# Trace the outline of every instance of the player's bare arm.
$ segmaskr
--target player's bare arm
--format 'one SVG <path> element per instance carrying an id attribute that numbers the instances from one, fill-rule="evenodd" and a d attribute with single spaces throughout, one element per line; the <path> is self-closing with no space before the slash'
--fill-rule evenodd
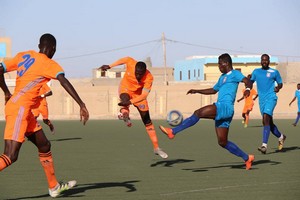
<path id="1" fill-rule="evenodd" d="M 0 86 L 3 92 L 4 92 L 5 100 L 5 105 L 6 103 L 10 98 L 12 96 L 6 84 L 4 77 L 4 69 L 1 63 L 0 64 Z"/>
<path id="2" fill-rule="evenodd" d="M 281 88 L 282 90 L 283 84 L 281 83 L 277 85 L 274 89 L 274 90 L 277 94 L 280 90 Z"/>
<path id="3" fill-rule="evenodd" d="M 212 88 L 207 88 L 209 89 L 191 89 L 186 93 L 189 94 L 195 94 L 197 93 L 206 95 L 215 94 L 218 92 L 216 91 Z"/>
<path id="4" fill-rule="evenodd" d="M 85 125 L 89 118 L 89 113 L 84 103 L 81 99 L 76 91 L 70 82 L 65 78 L 64 74 L 61 74 L 57 76 L 58 81 L 59 81 L 62 86 L 72 97 L 78 104 L 80 107 L 80 121 L 83 121 L 84 126 Z"/>

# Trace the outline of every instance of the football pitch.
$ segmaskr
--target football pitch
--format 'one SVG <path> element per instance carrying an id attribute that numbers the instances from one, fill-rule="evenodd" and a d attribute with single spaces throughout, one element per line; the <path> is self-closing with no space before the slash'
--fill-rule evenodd
<path id="1" fill-rule="evenodd" d="M 300 124 L 296 127 L 291 126 L 295 119 L 275 120 L 276 124 L 281 132 L 288 136 L 282 152 L 277 152 L 278 140 L 274 136 L 270 135 L 267 155 L 262 155 L 256 148 L 261 145 L 261 120 L 250 120 L 249 128 L 244 128 L 240 120 L 233 120 L 228 138 L 246 152 L 256 155 L 252 169 L 247 171 L 242 160 L 218 146 L 214 128 L 214 122 L 210 120 L 201 120 L 194 126 L 178 134 L 174 139 L 170 140 L 159 131 L 158 124 L 166 125 L 165 121 L 154 120 L 160 145 L 169 155 L 168 159 L 162 159 L 154 154 L 150 140 L 141 121 L 133 121 L 133 125 L 130 129 L 119 120 L 90 120 L 85 127 L 79 121 L 53 121 L 56 131 L 55 135 L 51 135 L 49 129 L 43 125 L 45 131 L 52 145 L 52 150 L 57 178 L 62 181 L 77 180 L 78 186 L 64 193 L 59 197 L 64 199 L 113 200 L 233 200 L 296 200 L 300 199 Z M 0 200 L 47 199 L 53 199 L 48 195 L 47 182 L 38 158 L 37 150 L 31 143 L 26 141 L 23 145 L 17 162 L 8 168 L 0 172 Z M 2 134 L 0 144 L 1 154 L 4 148 L 3 137 L 4 122 L 2 120 L 0 127 Z"/>

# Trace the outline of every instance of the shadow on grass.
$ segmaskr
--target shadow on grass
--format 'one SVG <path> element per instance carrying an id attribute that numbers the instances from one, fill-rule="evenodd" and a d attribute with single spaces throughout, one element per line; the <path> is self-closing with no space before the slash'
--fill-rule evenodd
<path id="1" fill-rule="evenodd" d="M 195 172 L 205 172 L 210 170 L 211 169 L 227 168 L 238 169 L 244 169 L 245 171 L 245 165 L 244 163 L 242 164 L 236 164 L 238 165 L 232 164 L 227 164 L 216 166 L 207 167 L 199 168 L 193 168 L 181 169 L 184 170 Z M 253 166 L 265 164 L 276 165 L 281 164 L 281 162 L 274 161 L 268 160 L 257 160 L 259 161 L 255 161 L 252 163 L 252 167 L 251 170 L 255 170 L 258 169 Z"/>
<path id="2" fill-rule="evenodd" d="M 134 184 L 132 183 L 141 182 L 137 180 L 132 180 L 134 181 L 116 182 L 96 183 L 79 184 L 75 187 L 69 190 L 63 192 L 59 197 L 73 197 L 71 198 L 81 197 L 85 196 L 84 193 L 89 190 L 105 188 L 116 187 L 122 187 L 127 188 L 127 191 L 125 192 L 134 192 L 137 190 Z M 50 197 L 49 194 L 45 194 L 43 195 L 33 196 L 16 198 L 12 199 L 5 199 L 8 200 L 17 200 L 34 199 L 48 197 Z"/>
<path id="3" fill-rule="evenodd" d="M 68 138 L 56 139 L 50 140 L 48 141 L 55 142 L 67 141 L 72 140 L 79 140 L 83 139 L 79 137 L 75 137 L 73 138 Z"/>
<path id="4" fill-rule="evenodd" d="M 194 160 L 182 159 L 176 159 L 174 160 L 169 160 L 159 161 L 150 165 L 151 167 L 155 167 L 161 165 L 167 167 L 171 167 L 175 164 L 186 163 L 190 162 L 194 162 Z"/>
<path id="5" fill-rule="evenodd" d="M 281 150 L 276 149 L 275 152 L 271 152 L 268 154 L 278 153 L 282 153 L 296 150 L 300 150 L 300 147 L 296 146 L 291 146 L 293 147 L 285 147 Z"/>

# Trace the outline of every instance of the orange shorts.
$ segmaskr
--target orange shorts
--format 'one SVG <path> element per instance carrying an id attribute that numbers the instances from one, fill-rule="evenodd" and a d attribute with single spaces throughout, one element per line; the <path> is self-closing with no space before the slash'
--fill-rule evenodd
<path id="1" fill-rule="evenodd" d="M 41 125 L 37 122 L 33 115 L 31 111 L 31 108 L 25 107 L 21 105 L 15 104 L 10 101 L 6 104 L 5 108 L 5 112 L 6 124 L 4 134 L 4 140 L 11 140 L 16 141 L 22 143 L 25 141 L 25 137 L 29 136 L 33 133 L 37 131 L 42 129 Z"/>
<path id="2" fill-rule="evenodd" d="M 136 98 L 137 96 L 141 95 L 142 90 L 134 91 L 130 91 L 128 88 L 128 87 L 120 85 L 119 88 L 119 94 L 126 93 L 130 96 L 130 99 Z M 139 102 L 132 104 L 140 110 L 143 111 L 147 111 L 149 110 L 148 103 L 147 99 L 143 100 Z"/>
<path id="3" fill-rule="evenodd" d="M 35 118 L 36 118 L 41 114 L 43 119 L 48 119 L 49 115 L 48 109 L 48 105 L 46 100 L 44 97 L 40 102 L 40 104 L 38 108 L 34 109 L 32 109 L 32 112 Z"/>
<path id="4" fill-rule="evenodd" d="M 247 111 L 252 111 L 254 104 L 246 104 L 244 107 L 242 112 L 245 113 L 249 112 Z"/>

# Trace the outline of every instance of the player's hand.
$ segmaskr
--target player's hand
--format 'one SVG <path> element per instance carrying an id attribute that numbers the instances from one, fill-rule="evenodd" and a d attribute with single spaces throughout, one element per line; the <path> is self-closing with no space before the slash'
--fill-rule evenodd
<path id="1" fill-rule="evenodd" d="M 111 68 L 110 67 L 109 65 L 102 65 L 102 66 L 97 69 L 100 69 L 102 71 L 106 71 Z"/>
<path id="2" fill-rule="evenodd" d="M 198 93 L 198 90 L 194 89 L 190 89 L 187 93 L 188 94 L 194 94 Z"/>
<path id="3" fill-rule="evenodd" d="M 126 101 L 118 103 L 118 106 L 127 106 L 131 105 L 131 102 L 129 101 Z"/>
<path id="4" fill-rule="evenodd" d="M 85 125 L 89 118 L 89 113 L 85 105 L 83 104 L 84 105 L 80 107 L 80 121 L 84 123 L 82 124 Z"/>
<path id="5" fill-rule="evenodd" d="M 275 87 L 274 90 L 277 94 L 278 93 L 280 89 L 278 88 L 280 87 Z"/>
<path id="6" fill-rule="evenodd" d="M 13 94 L 8 93 L 10 94 L 5 94 L 5 104 L 8 102 L 12 95 Z"/>

